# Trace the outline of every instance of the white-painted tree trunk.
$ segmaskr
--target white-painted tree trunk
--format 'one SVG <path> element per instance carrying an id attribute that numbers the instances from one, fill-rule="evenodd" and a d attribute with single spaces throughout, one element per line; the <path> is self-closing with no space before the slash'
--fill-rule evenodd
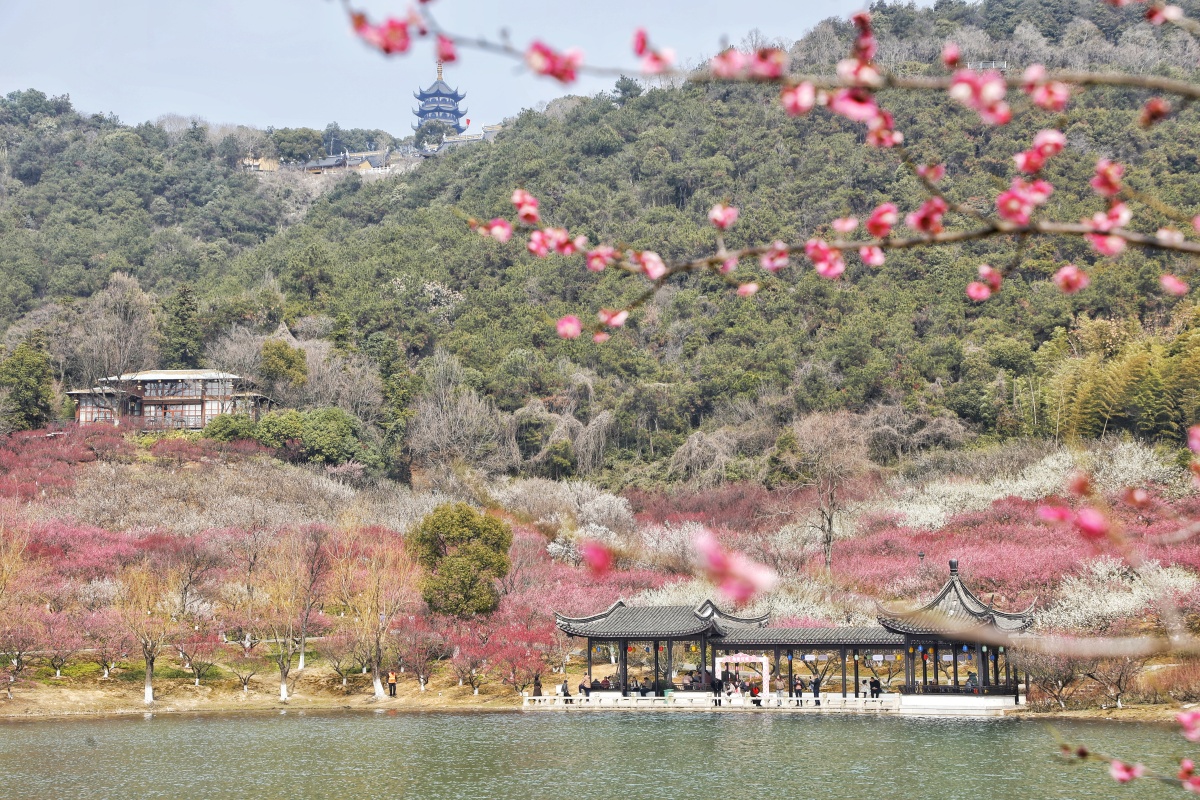
<path id="1" fill-rule="evenodd" d="M 106 664 L 103 668 L 103 673 L 102 677 L 106 679 L 109 678 L 109 668 Z"/>
<path id="2" fill-rule="evenodd" d="M 243 687 L 243 692 L 246 693 L 248 692 L 248 685 L 244 684 Z"/>
<path id="3" fill-rule="evenodd" d="M 61 670 L 58 668 L 56 668 L 56 673 L 55 677 L 57 678 L 61 678 Z"/>
<path id="4" fill-rule="evenodd" d="M 420 691 L 422 692 L 426 691 L 426 683 L 424 679 L 420 679 L 419 683 L 420 685 Z"/>
<path id="5" fill-rule="evenodd" d="M 342 677 L 342 686 L 345 687 L 349 684 L 346 677 Z"/>
<path id="6" fill-rule="evenodd" d="M 147 665 L 144 689 L 144 702 L 151 705 L 154 701 L 154 695 L 152 679 L 152 663 Z"/>
<path id="7" fill-rule="evenodd" d="M 479 694 L 479 690 L 478 687 L 475 687 L 473 693 L 474 695 L 478 695 Z"/>
<path id="8" fill-rule="evenodd" d="M 303 649 L 300 650 L 297 668 L 301 671 L 305 669 L 305 654 Z"/>
<path id="9" fill-rule="evenodd" d="M 373 678 L 374 697 L 381 700 L 385 695 L 383 685 L 379 675 L 375 674 Z"/>
<path id="10" fill-rule="evenodd" d="M 281 679 L 280 686 L 280 701 L 284 703 L 288 702 L 289 697 L 286 679 Z"/>
<path id="11" fill-rule="evenodd" d="M 194 685 L 198 687 L 200 684 L 200 680 L 197 676 L 195 679 Z"/>

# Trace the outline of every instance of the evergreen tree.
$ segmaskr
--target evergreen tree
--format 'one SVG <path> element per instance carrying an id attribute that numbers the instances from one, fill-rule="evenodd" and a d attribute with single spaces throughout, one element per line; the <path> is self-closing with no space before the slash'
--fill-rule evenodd
<path id="1" fill-rule="evenodd" d="M 443 504 L 433 510 L 412 532 L 410 538 L 418 563 L 428 572 L 422 581 L 422 594 L 432 610 L 462 617 L 491 612 L 497 607 L 500 598 L 495 582 L 507 574 L 510 566 L 508 551 L 512 542 L 512 532 L 508 525 L 496 518 L 479 513 L 464 503 Z"/>
<path id="2" fill-rule="evenodd" d="M 191 285 L 184 284 L 162 303 L 163 312 L 162 327 L 163 341 L 161 351 L 164 367 L 174 369 L 188 369 L 198 367 L 203 344 L 203 338 L 195 292 Z"/>
<path id="3" fill-rule="evenodd" d="M 8 428 L 19 430 L 31 430 L 45 427 L 52 417 L 53 396 L 54 392 L 51 364 L 41 342 L 36 340 L 19 343 L 0 364 L 0 388 L 7 390 L 7 398 L 3 414 Z"/>

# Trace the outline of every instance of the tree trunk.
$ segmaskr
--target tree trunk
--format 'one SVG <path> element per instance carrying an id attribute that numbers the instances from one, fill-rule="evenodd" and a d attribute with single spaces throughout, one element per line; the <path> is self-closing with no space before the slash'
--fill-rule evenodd
<path id="1" fill-rule="evenodd" d="M 144 703 L 151 704 L 154 702 L 153 679 L 153 672 L 155 659 L 155 655 L 144 652 L 145 668 L 144 699 Z"/>
<path id="2" fill-rule="evenodd" d="M 289 698 L 287 681 L 290 670 L 290 655 L 285 663 L 282 659 L 279 661 L 280 683 L 280 702 L 287 703 Z"/>
<path id="3" fill-rule="evenodd" d="M 200 680 L 198 676 L 194 680 L 194 685 L 198 687 L 200 684 Z"/>
<path id="4" fill-rule="evenodd" d="M 374 697 L 381 700 L 385 695 L 383 684 L 381 678 L 381 665 L 378 658 L 371 665 L 372 682 L 374 691 Z"/>
<path id="5" fill-rule="evenodd" d="M 109 678 L 109 668 L 106 664 L 102 667 L 103 671 L 102 678 L 106 679 Z"/>
<path id="6" fill-rule="evenodd" d="M 61 678 L 61 668 L 56 668 L 56 673 L 55 677 L 57 678 Z"/>
<path id="7" fill-rule="evenodd" d="M 347 679 L 344 675 L 342 678 L 342 686 L 345 687 L 348 685 Z"/>

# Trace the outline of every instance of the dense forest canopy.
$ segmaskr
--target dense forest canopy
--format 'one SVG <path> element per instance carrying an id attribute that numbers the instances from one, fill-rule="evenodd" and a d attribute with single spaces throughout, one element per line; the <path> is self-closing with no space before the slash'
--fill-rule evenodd
<path id="1" fill-rule="evenodd" d="M 7 142 L 0 193 L 0 324 L 9 325 L 9 347 L 39 329 L 51 338 L 124 272 L 151 293 L 157 350 L 254 375 L 290 406 L 340 405 L 363 421 L 373 464 L 394 465 L 448 450 L 477 465 L 557 477 L 605 469 L 614 483 L 689 478 L 765 480 L 790 443 L 782 433 L 791 419 L 812 411 L 851 410 L 896 436 L 875 451 L 885 461 L 911 448 L 1029 436 L 1069 439 L 1121 431 L 1150 440 L 1176 441 L 1200 417 L 1200 321 L 1191 299 L 1170 299 L 1156 289 L 1160 272 L 1189 272 L 1175 257 L 1137 250 L 1101 260 L 1081 241 L 1037 241 L 1000 296 L 976 306 L 962 292 L 981 262 L 1009 263 L 1015 244 L 999 239 L 942 249 L 892 253 L 881 269 L 854 265 L 834 284 L 796 263 L 752 298 L 740 298 L 715 276 L 695 275 L 664 289 L 604 346 L 557 339 L 550 321 L 561 314 L 629 303 L 639 288 L 613 274 L 587 272 L 580 256 L 542 259 L 470 232 L 464 219 L 504 214 L 514 186 L 540 196 L 547 220 L 591 237 L 685 259 L 713 246 L 705 212 L 724 199 L 743 211 L 730 246 L 826 234 L 827 221 L 919 194 L 893 153 L 863 148 L 861 127 L 827 114 L 788 118 L 769 89 L 746 85 L 631 86 L 625 78 L 612 93 L 567 98 L 509 120 L 496 142 L 451 150 L 408 173 L 368 183 L 351 174 L 310 204 L 301 181 L 272 181 L 237 169 L 242 155 L 269 153 L 286 161 L 399 142 L 384 131 L 296 129 L 214 134 L 204 126 L 125 125 L 110 116 L 80 114 L 65 99 L 18 91 L 0 101 L 0 137 Z M 1049 167 L 1052 217 L 1087 218 L 1102 206 L 1085 187 L 1097 154 L 1128 164 L 1127 180 L 1181 209 L 1200 210 L 1200 116 L 1190 105 L 1151 130 L 1137 126 L 1143 91 L 1104 88 L 1079 95 L 1063 115 L 1017 114 L 1012 125 L 993 129 L 940 95 L 884 94 L 918 161 L 945 163 L 953 197 L 986 210 L 1015 172 L 1011 157 L 1042 127 L 1060 127 L 1068 150 Z M 872 7 L 884 66 L 914 74 L 937 73 L 942 42 L 956 40 L 968 60 L 1143 71 L 1194 78 L 1200 47 L 1188 35 L 1149 26 L 1134 12 L 1090 0 L 939 0 L 931 7 L 878 3 Z M 795 69 L 827 73 L 854 34 L 846 22 L 828 19 L 791 47 Z M 1065 261 L 1087 266 L 1094 284 L 1076 296 L 1059 294 L 1047 279 Z M 70 389 L 82 379 L 78 353 L 62 347 L 57 377 Z M 306 374 L 275 373 L 271 364 L 300 349 Z M 473 434 L 444 427 L 467 412 L 454 403 L 475 403 Z M 200 342 L 180 344 L 179 314 L 193 315 Z"/>

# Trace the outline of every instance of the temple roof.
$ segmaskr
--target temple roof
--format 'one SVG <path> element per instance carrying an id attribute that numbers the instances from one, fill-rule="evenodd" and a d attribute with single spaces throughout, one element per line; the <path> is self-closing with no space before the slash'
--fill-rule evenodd
<path id="1" fill-rule="evenodd" d="M 1023 612 L 1004 612 L 983 601 L 964 585 L 959 574 L 957 560 L 950 560 L 950 578 L 933 600 L 921 607 L 911 611 L 893 611 L 877 603 L 879 623 L 888 630 L 900 634 L 960 637 L 985 628 L 992 628 L 1004 633 L 1020 633 L 1032 624 L 1032 605 Z"/>
<path id="2" fill-rule="evenodd" d="M 645 640 L 690 637 L 705 635 L 720 637 L 750 628 L 759 628 L 767 622 L 767 616 L 741 618 L 723 612 L 710 600 L 694 608 L 687 606 L 665 606 L 629 607 L 619 600 L 604 611 L 590 616 L 574 618 L 556 614 L 556 622 L 559 628 L 569 635 L 600 639 L 630 639 Z"/>
<path id="3" fill-rule="evenodd" d="M 840 626 L 836 627 L 772 627 L 744 628 L 729 632 L 722 640 L 722 646 L 732 646 L 749 648 L 774 646 L 787 647 L 810 647 L 818 649 L 823 646 L 834 647 L 842 646 L 853 647 L 898 647 L 904 644 L 904 637 L 879 626 Z"/>
<path id="4" fill-rule="evenodd" d="M 466 95 L 459 93 L 457 89 L 453 89 L 443 80 L 439 78 L 427 88 L 414 93 L 414 97 L 422 101 L 434 98 L 447 98 L 456 103 L 464 99 Z"/>

